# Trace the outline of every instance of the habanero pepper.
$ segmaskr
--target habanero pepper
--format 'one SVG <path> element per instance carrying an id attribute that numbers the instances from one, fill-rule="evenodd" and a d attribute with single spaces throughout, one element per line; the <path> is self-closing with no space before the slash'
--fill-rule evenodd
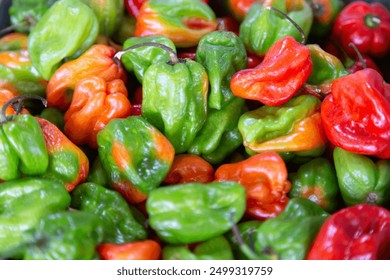
<path id="1" fill-rule="evenodd" d="M 157 242 L 153 240 L 148 239 L 148 240 L 137 241 L 121 244 L 103 243 L 98 246 L 98 251 L 101 259 L 106 260 L 159 260 L 161 256 L 161 245 Z"/>
<path id="2" fill-rule="evenodd" d="M 24 49 L 27 49 L 28 37 L 27 35 L 23 33 L 13 32 L 0 38 L 0 52 L 7 51 L 16 51 Z"/>

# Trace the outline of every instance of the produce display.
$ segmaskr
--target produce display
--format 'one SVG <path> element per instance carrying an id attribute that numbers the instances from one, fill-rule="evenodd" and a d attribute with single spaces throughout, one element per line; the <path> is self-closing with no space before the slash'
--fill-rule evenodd
<path id="1" fill-rule="evenodd" d="M 388 64 L 390 53 L 390 11 L 386 4 L 370 1 L 310 0 L 13 0 L 8 11 L 9 23 L 0 33 L 0 259 L 25 260 L 338 260 L 390 260 L 390 81 Z"/>

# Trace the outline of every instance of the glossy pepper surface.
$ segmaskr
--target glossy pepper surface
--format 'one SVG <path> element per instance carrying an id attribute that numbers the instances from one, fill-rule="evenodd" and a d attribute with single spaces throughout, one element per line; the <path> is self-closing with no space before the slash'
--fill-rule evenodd
<path id="1" fill-rule="evenodd" d="M 390 158 L 390 144 L 389 140 L 390 134 L 390 103 L 385 96 L 389 96 L 390 87 L 384 81 L 382 76 L 375 70 L 368 68 L 339 78 L 333 81 L 331 89 L 331 94 L 325 98 L 321 105 L 321 116 L 323 124 L 327 137 L 334 145 L 350 152 L 375 156 L 385 159 Z"/>
<path id="2" fill-rule="evenodd" d="M 234 95 L 245 99 L 256 100 L 270 106 L 276 106 L 284 104 L 294 95 L 310 76 L 312 69 L 312 62 L 310 56 L 310 51 L 306 46 L 299 43 L 292 36 L 286 36 L 274 43 L 267 52 L 262 62 L 254 68 L 240 70 L 233 75 L 230 81 L 230 87 Z"/>
<path id="3" fill-rule="evenodd" d="M 386 209 L 380 206 L 364 204 L 357 205 L 344 208 L 333 214 L 325 221 L 314 241 L 308 254 L 307 259 L 312 260 L 326 259 L 327 260 L 371 260 L 380 259 L 385 260 L 390 258 L 390 212 Z"/>
<path id="4" fill-rule="evenodd" d="M 156 260 L 160 259 L 161 253 L 161 245 L 156 241 L 148 239 L 148 240 L 130 242 L 122 244 L 103 243 L 98 246 L 98 251 L 101 259 L 108 260 Z"/>
<path id="5" fill-rule="evenodd" d="M 250 158 L 234 163 L 221 164 L 215 171 L 215 181 L 223 182 L 224 181 L 234 181 L 244 186 L 247 192 L 246 199 L 246 214 L 247 214 L 257 219 L 262 220 L 275 216 L 281 213 L 288 202 L 287 192 L 290 190 L 291 183 L 287 180 L 288 175 L 286 166 L 282 158 L 276 152 L 268 151 L 250 157 Z"/>
<path id="6" fill-rule="evenodd" d="M 189 47 L 197 45 L 200 39 L 206 34 L 212 31 L 216 30 L 217 24 L 215 13 L 208 5 L 198 0 L 148 0 L 140 9 L 137 19 L 135 33 L 135 37 L 141 37 L 155 35 L 164 35 L 171 39 L 177 47 Z"/>
<path id="7" fill-rule="evenodd" d="M 376 160 L 366 156 L 346 151 L 338 147 L 336 147 L 333 152 L 334 162 L 336 168 L 337 176 L 342 197 L 345 203 L 350 206 L 363 203 L 385 205 L 390 201 L 390 160 L 386 160 L 382 159 Z"/>
<path id="8" fill-rule="evenodd" d="M 245 211 L 246 197 L 245 188 L 239 184 L 234 182 L 215 182 L 207 184 L 191 183 L 158 188 L 150 192 L 146 204 L 146 209 L 149 216 L 149 223 L 152 229 L 156 231 L 161 240 L 173 244 L 185 244 L 204 241 L 222 234 L 228 231 L 232 225 L 241 219 Z"/>
<path id="9" fill-rule="evenodd" d="M 128 202 L 136 203 L 144 201 L 150 191 L 158 187 L 168 173 L 174 159 L 174 149 L 170 143 L 164 135 L 142 117 L 138 116 L 132 116 L 124 119 L 116 119 L 109 122 L 98 134 L 98 148 L 99 156 L 103 166 L 106 171 L 110 181 L 110 185 L 124 196 Z"/>
<path id="10" fill-rule="evenodd" d="M 94 214 L 100 218 L 103 229 L 104 234 L 102 242 L 119 244 L 146 239 L 147 235 L 145 227 L 139 222 L 126 201 L 118 192 L 106 188 L 95 183 L 84 183 L 77 186 L 77 187 L 72 193 L 72 199 L 71 206 L 84 212 L 89 212 Z"/>
<path id="11" fill-rule="evenodd" d="M 0 258 L 13 256 L 22 253 L 26 245 L 30 243 L 32 239 L 31 233 L 27 232 L 39 224 L 41 219 L 50 214 L 64 210 L 70 205 L 70 197 L 63 184 L 53 180 L 41 178 L 23 178 L 8 181 L 0 184 L 0 201 L 3 209 L 0 215 Z"/>
<path id="12" fill-rule="evenodd" d="M 49 80 L 53 74 L 64 61 L 64 59 L 73 59 L 78 57 L 90 47 L 95 41 L 97 37 L 99 29 L 97 19 L 94 13 L 89 7 L 79 0 L 60 0 L 52 5 L 49 9 L 38 22 L 29 35 L 28 46 L 28 51 L 31 58 L 32 64 L 38 71 L 44 79 Z"/>

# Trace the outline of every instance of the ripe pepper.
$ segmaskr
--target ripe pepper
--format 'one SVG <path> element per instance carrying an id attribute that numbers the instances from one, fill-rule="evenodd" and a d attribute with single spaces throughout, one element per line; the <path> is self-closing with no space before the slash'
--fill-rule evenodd
<path id="1" fill-rule="evenodd" d="M 289 198 L 300 197 L 305 198 L 310 200 L 317 204 L 327 212 L 334 212 L 338 206 L 338 195 L 340 194 L 335 168 L 326 158 L 318 157 L 307 162 L 301 165 L 296 172 L 290 173 L 288 178 L 291 182 L 291 188 L 288 194 Z"/>
<path id="2" fill-rule="evenodd" d="M 98 217 L 94 214 L 88 212 L 78 211 L 63 211 L 43 217 L 33 231 L 34 242 L 26 249 L 24 256 L 24 260 L 87 260 L 96 259 L 98 256 L 96 248 L 102 242 L 103 236 L 103 227 Z"/>
<path id="3" fill-rule="evenodd" d="M 72 101 L 64 116 L 65 125 L 64 126 L 64 131 L 71 141 L 78 145 L 88 144 L 91 148 L 97 148 L 97 133 L 102 130 L 109 121 L 116 118 L 124 118 L 130 116 L 131 112 L 131 105 L 129 99 L 127 98 L 128 94 L 126 86 L 123 80 L 117 79 L 107 82 L 103 78 L 97 77 L 91 77 L 80 80 L 76 85 L 73 94 Z"/>
<path id="4" fill-rule="evenodd" d="M 390 50 L 390 12 L 380 3 L 367 3 L 363 1 L 354 1 L 343 8 L 343 9 L 337 17 L 333 25 L 332 36 L 350 56 L 355 56 L 355 51 L 348 43 L 353 43 L 357 48 L 361 54 L 365 54 L 377 57 L 384 57 Z"/>
<path id="5" fill-rule="evenodd" d="M 224 3 L 226 7 L 229 12 L 237 21 L 242 22 L 249 10 L 251 6 L 255 3 L 256 3 L 256 0 L 225 0 Z"/>
<path id="6" fill-rule="evenodd" d="M 366 156 L 349 152 L 337 147 L 336 147 L 333 152 L 335 167 L 342 197 L 346 205 L 350 206 L 363 203 L 382 205 L 386 205 L 390 200 L 390 160 L 374 160 Z"/>
<path id="7" fill-rule="evenodd" d="M 233 97 L 230 101 L 223 106 L 220 110 L 214 109 L 208 109 L 206 121 L 201 129 L 196 136 L 188 150 L 189 153 L 195 154 L 203 157 L 204 159 L 213 164 L 218 164 L 220 163 L 235 150 L 242 145 L 242 138 L 238 128 L 238 121 L 245 109 L 244 99 Z"/>
<path id="8" fill-rule="evenodd" d="M 103 226 L 103 238 L 102 242 L 119 244 L 146 239 L 147 235 L 145 227 L 137 219 L 133 209 L 130 208 L 126 200 L 116 191 L 107 189 L 102 186 L 95 183 L 84 183 L 77 186 L 75 190 L 72 193 L 72 199 L 71 206 L 76 209 L 79 209 L 80 211 L 92 213 L 98 216 Z"/>
<path id="9" fill-rule="evenodd" d="M 18 94 L 33 94 L 43 96 L 44 98 L 45 94 L 47 83 L 32 64 L 27 50 L 19 50 L 17 51 L 10 51 L 0 52 L 0 88 L 6 88 Z"/>
<path id="10" fill-rule="evenodd" d="M 28 51 L 30 55 L 32 64 L 42 76 L 45 80 L 49 80 L 53 74 L 64 61 L 64 59 L 71 60 L 76 58 L 89 49 L 96 39 L 98 34 L 99 28 L 97 19 L 93 11 L 89 7 L 79 0 L 60 0 L 52 5 L 44 14 L 33 29 L 29 35 L 28 46 Z"/>
<path id="11" fill-rule="evenodd" d="M 100 44 L 98 45 L 94 45 L 90 48 L 78 58 L 64 63 L 53 75 L 50 79 L 47 86 L 46 94 L 48 106 L 54 106 L 64 111 L 70 106 L 74 89 L 78 81 L 85 78 L 92 77 L 98 77 L 102 78 L 107 82 L 117 79 L 125 79 L 125 73 L 122 67 L 118 66 L 114 61 L 113 58 L 116 52 L 114 48 Z"/>
<path id="12" fill-rule="evenodd" d="M 313 202 L 304 198 L 292 198 L 282 213 L 276 217 L 266 220 L 258 227 L 255 239 L 255 251 L 261 256 L 269 256 L 273 259 L 292 260 L 304 260 L 311 245 L 322 225 L 329 216 L 323 209 Z"/>
<path id="13" fill-rule="evenodd" d="M 216 17 L 213 10 L 206 4 L 198 0 L 148 0 L 141 8 L 138 15 L 136 24 L 135 35 L 137 37 L 141 36 L 164 35 L 171 39 L 177 47 L 189 47 L 197 45 L 200 39 L 206 34 L 215 30 L 217 26 Z"/>
<path id="14" fill-rule="evenodd" d="M 234 182 L 215 182 L 207 184 L 191 183 L 163 187 L 152 190 L 146 202 L 146 209 L 149 216 L 149 223 L 152 229 L 154 229 L 161 240 L 171 244 L 185 244 L 204 241 L 225 233 L 230 229 L 232 225 L 241 219 L 245 210 L 245 188 L 239 184 Z"/>
<path id="15" fill-rule="evenodd" d="M 280 0 L 272 1 L 270 5 L 266 3 L 256 3 L 251 6 L 240 26 L 239 35 L 248 51 L 260 56 L 264 56 L 275 43 L 285 37 L 293 37 L 297 40 L 300 40 L 302 36 L 301 32 L 307 37 L 311 27 L 313 18 L 312 11 L 308 3 L 303 0 L 286 1 Z M 274 7 L 283 12 L 300 27 L 301 27 L 302 31 L 299 31 L 286 17 L 271 9 L 268 6 Z M 289 6 L 286 2 L 290 2 Z"/>
<path id="16" fill-rule="evenodd" d="M 373 260 L 377 259 L 386 260 L 390 259 L 390 212 L 386 209 L 380 206 L 365 204 L 358 204 L 358 205 L 347 207 L 340 210 L 329 217 L 322 226 L 315 239 L 308 254 L 307 259 L 312 260 Z"/>
<path id="17" fill-rule="evenodd" d="M 21 253 L 26 245 L 30 243 L 32 239 L 31 235 L 28 231 L 34 228 L 39 223 L 42 218 L 49 214 L 64 210 L 69 206 L 71 199 L 63 184 L 56 181 L 37 177 L 38 178 L 24 178 L 12 180 L 6 182 L 0 183 L 0 202 L 2 209 L 0 216 L 0 258 L 11 257 Z"/>
<path id="18" fill-rule="evenodd" d="M 208 183 L 214 180 L 214 169 L 212 165 L 202 158 L 196 155 L 188 154 L 180 154 L 175 156 L 174 160 L 168 173 L 163 182 L 164 184 L 168 185 L 181 184 L 193 182 L 202 183 Z"/>
<path id="19" fill-rule="evenodd" d="M 244 44 L 240 38 L 231 31 L 214 31 L 203 36 L 199 42 L 196 51 L 196 58 L 195 60 L 204 66 L 207 72 L 209 78 L 210 90 L 208 100 L 208 104 L 209 108 L 220 110 L 223 106 L 225 104 L 233 98 L 233 94 L 230 88 L 230 80 L 234 73 L 247 67 L 247 56 Z"/>
<path id="20" fill-rule="evenodd" d="M 105 186 L 109 186 L 109 179 L 107 174 L 103 167 L 102 163 L 99 156 L 96 156 L 93 161 L 92 166 L 90 166 L 90 168 L 86 182 L 95 183 L 99 185 Z"/>
<path id="21" fill-rule="evenodd" d="M 149 122 L 163 133 L 173 146 L 176 153 L 182 153 L 187 151 L 206 121 L 207 113 L 207 96 L 209 83 L 207 73 L 203 66 L 197 62 L 189 59 L 184 59 L 172 65 L 165 63 L 152 64 L 147 70 L 144 75 L 142 93 L 143 93 L 142 106 L 142 116 Z"/>
<path id="22" fill-rule="evenodd" d="M 88 175 L 89 169 L 89 160 L 83 151 L 66 137 L 59 128 L 50 122 L 44 119 L 36 117 L 43 133 L 49 158 L 49 164 L 47 170 L 42 176 L 58 180 L 64 183 L 67 190 L 70 192 L 79 184 L 85 181 Z"/>
<path id="23" fill-rule="evenodd" d="M 7 51 L 16 51 L 24 49 L 27 49 L 28 36 L 26 34 L 15 32 L 14 32 L 0 38 L 0 52 Z"/>
<path id="24" fill-rule="evenodd" d="M 98 153 L 103 166 L 106 171 L 109 178 L 111 187 L 123 195 L 128 202 L 132 203 L 138 203 L 144 201 L 150 191 L 158 187 L 168 173 L 174 159 L 174 149 L 170 143 L 164 135 L 142 117 L 138 116 L 132 116 L 124 119 L 115 119 L 110 121 L 98 134 Z"/>
<path id="25" fill-rule="evenodd" d="M 321 105 L 321 115 L 324 128 L 328 138 L 332 144 L 350 152 L 375 156 L 385 159 L 390 158 L 390 103 L 385 97 L 390 95 L 390 88 L 383 80 L 382 76 L 375 70 L 368 68 L 339 78 L 333 81 L 331 89 L 331 94 L 324 99 Z"/>
<path id="26" fill-rule="evenodd" d="M 159 260 L 161 255 L 161 245 L 157 242 L 153 240 L 144 240 L 142 241 L 138 241 L 130 242 L 122 244 L 117 244 L 103 243 L 98 246 L 98 251 L 101 259 L 108 260 Z"/>
<path id="27" fill-rule="evenodd" d="M 162 259 L 165 260 L 234 260 L 233 255 L 231 247 L 227 239 L 222 235 L 210 239 L 203 242 L 198 243 L 192 248 L 186 245 L 168 245 L 164 246 L 162 254 Z"/>
<path id="28" fill-rule="evenodd" d="M 243 114 L 240 118 L 238 126 L 243 138 L 243 143 L 248 153 L 259 153 L 265 151 L 288 152 L 292 152 L 298 155 L 313 156 L 318 156 L 323 152 L 327 142 L 327 138 L 325 134 L 321 120 L 320 108 L 321 104 L 319 99 L 310 95 L 302 95 L 293 98 L 282 106 L 263 106 L 257 109 Z"/>
<path id="29" fill-rule="evenodd" d="M 231 163 L 220 165 L 215 172 L 215 181 L 221 182 L 226 181 L 234 181 L 244 186 L 247 192 L 246 199 L 246 214 L 257 219 L 262 220 L 275 216 L 281 213 L 288 202 L 287 194 L 290 189 L 291 184 L 287 179 L 288 175 L 286 166 L 282 158 L 277 153 L 269 151 L 261 153 L 236 163 Z"/>
<path id="30" fill-rule="evenodd" d="M 26 114 L 6 116 L 5 113 L 6 108 L 16 100 L 20 100 L 19 95 L 6 103 L 2 108 L 0 116 L 0 180 L 11 180 L 19 177 L 23 175 L 31 176 L 44 174 L 48 168 L 49 162 L 49 157 L 45 142 L 44 135 L 38 122 L 32 115 Z"/>
<path id="31" fill-rule="evenodd" d="M 275 42 L 270 48 L 261 63 L 254 68 L 240 70 L 233 75 L 230 82 L 230 87 L 234 95 L 245 99 L 256 100 L 270 106 L 276 106 L 284 104 L 294 96 L 294 95 L 306 81 L 311 73 L 312 69 L 312 62 L 310 56 L 310 51 L 306 46 L 299 43 L 291 36 L 287 36 Z"/>
<path id="32" fill-rule="evenodd" d="M 151 64 L 158 63 L 160 62 L 165 63 L 169 61 L 170 59 L 169 53 L 165 50 L 161 48 L 157 48 L 152 46 L 137 46 L 146 42 L 152 42 L 162 44 L 170 48 L 176 53 L 176 48 L 174 44 L 168 37 L 157 35 L 152 36 L 140 37 L 131 37 L 126 40 L 123 44 L 123 49 L 126 50 L 130 47 L 135 47 L 132 50 L 124 53 L 121 58 L 123 64 L 125 68 L 128 72 L 133 72 L 141 85 L 142 83 L 145 72 Z"/>

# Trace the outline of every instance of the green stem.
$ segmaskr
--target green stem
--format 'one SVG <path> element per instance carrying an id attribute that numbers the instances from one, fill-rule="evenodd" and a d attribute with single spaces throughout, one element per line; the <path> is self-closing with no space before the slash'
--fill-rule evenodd
<path id="1" fill-rule="evenodd" d="M 365 25 L 370 28 L 374 28 L 378 27 L 381 23 L 381 19 L 377 16 L 372 14 L 367 14 L 364 18 Z"/>

